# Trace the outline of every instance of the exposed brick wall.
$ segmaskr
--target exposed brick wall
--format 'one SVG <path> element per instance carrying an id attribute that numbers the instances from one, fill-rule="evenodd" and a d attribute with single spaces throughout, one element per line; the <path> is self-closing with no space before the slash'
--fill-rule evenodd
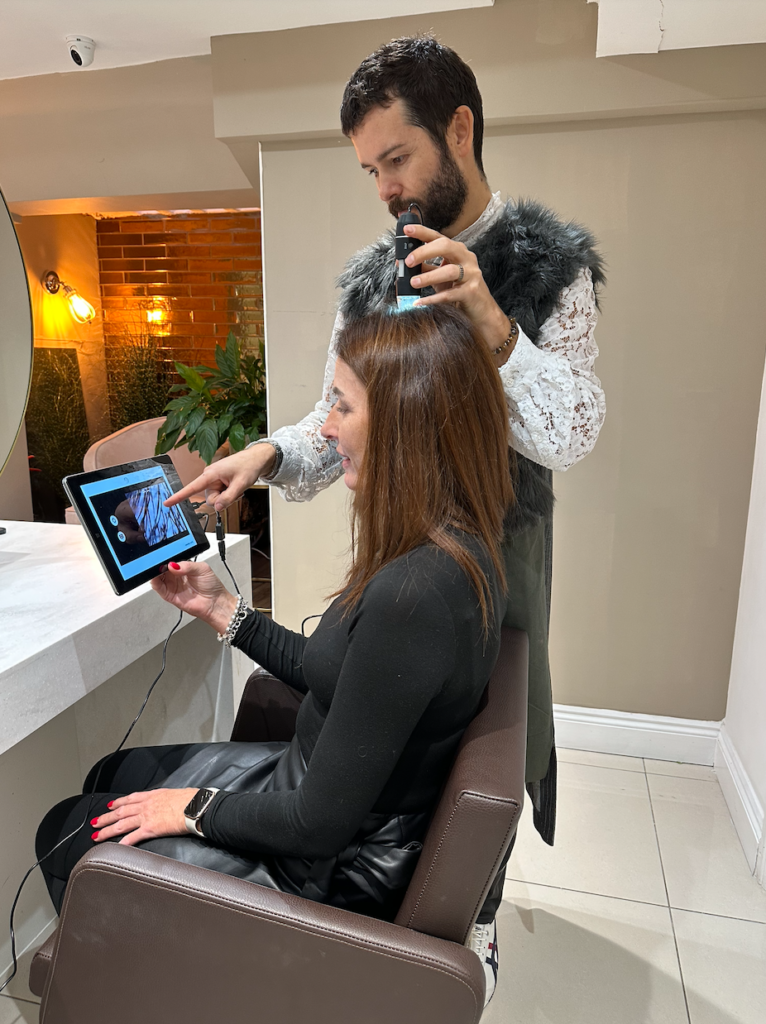
<path id="1" fill-rule="evenodd" d="M 96 223 L 106 350 L 124 343 L 125 336 L 156 335 L 168 364 L 174 359 L 191 364 L 213 364 L 216 341 L 223 343 L 230 329 L 251 349 L 255 349 L 263 335 L 263 302 L 259 212 L 228 212 L 166 216 L 149 216 L 101 219 Z"/>

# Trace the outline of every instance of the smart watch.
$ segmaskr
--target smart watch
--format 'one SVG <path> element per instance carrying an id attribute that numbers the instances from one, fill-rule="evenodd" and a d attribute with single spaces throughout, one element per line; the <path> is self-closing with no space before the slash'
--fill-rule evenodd
<path id="1" fill-rule="evenodd" d="M 187 831 L 193 835 L 205 838 L 201 826 L 201 818 L 210 805 L 214 797 L 220 790 L 215 788 L 200 788 L 185 807 L 183 812 Z"/>

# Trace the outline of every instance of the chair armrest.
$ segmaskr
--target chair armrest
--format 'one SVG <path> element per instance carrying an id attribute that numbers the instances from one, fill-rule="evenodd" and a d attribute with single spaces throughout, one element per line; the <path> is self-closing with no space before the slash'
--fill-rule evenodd
<path id="1" fill-rule="evenodd" d="M 297 714 L 304 695 L 259 667 L 247 680 L 231 735 L 231 741 L 261 742 L 278 741 L 290 741 L 294 734 Z"/>
<path id="2" fill-rule="evenodd" d="M 46 981 L 51 967 L 56 938 L 56 931 L 39 947 L 31 962 L 28 985 L 32 993 L 37 996 L 42 996 Z"/>
<path id="3" fill-rule="evenodd" d="M 230 876 L 184 864 L 138 849 L 109 844 L 90 851 L 75 868 L 68 886 L 51 969 L 42 1004 L 41 1024 L 104 1024 L 133 1024 L 140 1019 L 185 1024 L 191 1019 L 223 1020 L 230 1024 L 280 1021 L 286 1024 L 360 1024 L 476 1024 L 482 1014 L 484 987 L 483 966 L 469 949 L 391 924 L 268 889 Z"/>

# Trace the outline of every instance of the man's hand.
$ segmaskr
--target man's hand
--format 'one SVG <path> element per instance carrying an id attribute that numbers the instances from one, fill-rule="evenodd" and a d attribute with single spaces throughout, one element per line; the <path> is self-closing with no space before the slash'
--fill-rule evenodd
<path id="1" fill-rule="evenodd" d="M 253 485 L 260 476 L 267 475 L 273 467 L 276 455 L 274 447 L 264 442 L 213 463 L 204 470 L 202 474 L 164 502 L 165 506 L 170 507 L 185 499 L 189 499 L 204 491 L 206 501 L 218 511 L 225 509 L 240 497 L 248 487 Z"/>
<path id="2" fill-rule="evenodd" d="M 208 563 L 185 561 L 180 563 L 170 562 L 166 572 L 151 580 L 151 586 L 164 600 L 185 612 L 206 622 L 220 633 L 224 632 L 237 606 L 237 598 L 226 589 Z"/>
<path id="3" fill-rule="evenodd" d="M 413 224 L 404 226 L 405 232 L 425 242 L 406 258 L 407 266 L 416 266 L 439 258 L 443 261 L 439 267 L 427 270 L 411 280 L 415 288 L 434 287 L 436 294 L 418 299 L 417 306 L 432 305 L 446 302 L 460 305 L 480 334 L 491 352 L 503 345 L 510 335 L 510 322 L 493 298 L 485 282 L 475 254 L 463 244 L 422 225 Z M 499 366 L 506 361 L 514 348 L 512 344 L 495 361 Z M 459 274 L 461 265 L 463 269 L 462 281 Z"/>
<path id="4" fill-rule="evenodd" d="M 183 810 L 197 792 L 197 787 L 179 790 L 163 789 L 133 794 L 118 798 L 111 802 L 107 813 L 91 820 L 91 825 L 97 829 L 92 838 L 98 843 L 121 835 L 120 845 L 133 846 L 145 840 L 187 833 Z"/>

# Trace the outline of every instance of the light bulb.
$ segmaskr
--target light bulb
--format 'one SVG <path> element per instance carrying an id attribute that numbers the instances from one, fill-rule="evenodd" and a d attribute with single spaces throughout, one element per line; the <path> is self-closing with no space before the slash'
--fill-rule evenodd
<path id="1" fill-rule="evenodd" d="M 75 290 L 73 288 L 67 295 L 71 313 L 75 320 L 81 323 L 89 323 L 93 321 L 95 317 L 95 308 Z"/>

